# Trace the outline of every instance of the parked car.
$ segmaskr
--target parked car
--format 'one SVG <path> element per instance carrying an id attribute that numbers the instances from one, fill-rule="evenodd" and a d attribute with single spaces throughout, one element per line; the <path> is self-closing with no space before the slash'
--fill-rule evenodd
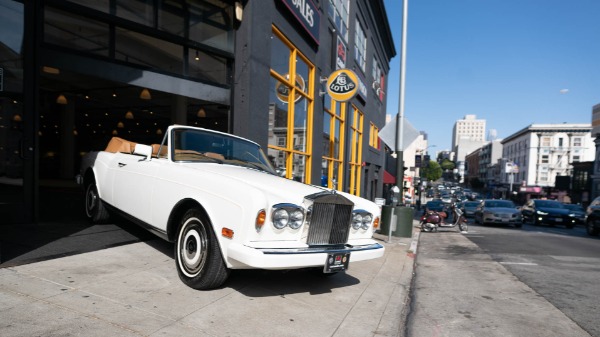
<path id="1" fill-rule="evenodd" d="M 187 126 L 169 126 L 161 144 L 147 145 L 139 144 L 114 137 L 104 151 L 90 152 L 83 158 L 78 182 L 83 185 L 85 192 L 85 214 L 94 223 L 106 222 L 112 212 L 122 214 L 164 239 L 174 243 L 174 258 L 180 279 L 188 286 L 198 289 L 208 289 L 221 286 L 226 280 L 231 269 L 279 269 L 318 268 L 327 274 L 345 270 L 350 263 L 384 256 L 384 247 L 372 238 L 374 230 L 378 228 L 380 216 L 379 207 L 371 201 L 346 193 L 306 184 L 278 176 L 259 145 L 251 141 L 225 133 Z"/>
<path id="2" fill-rule="evenodd" d="M 567 228 L 574 228 L 576 220 L 575 214 L 561 203 L 555 200 L 533 199 L 527 202 L 521 209 L 524 222 L 535 225 L 547 224 L 552 225 L 563 225 Z"/>
<path id="3" fill-rule="evenodd" d="M 589 235 L 594 236 L 598 236 L 600 233 L 600 197 L 596 197 L 590 204 L 586 209 L 586 230 Z"/>
<path id="4" fill-rule="evenodd" d="M 518 228 L 522 228 L 522 216 L 516 205 L 511 200 L 493 199 L 488 199 L 480 202 L 474 213 L 474 221 L 483 225 L 492 224 L 509 224 Z"/>
<path id="5" fill-rule="evenodd" d="M 431 211 L 441 212 L 446 210 L 447 207 L 445 203 L 438 199 L 434 200 L 432 200 L 427 202 L 425 205 L 424 212 Z"/>
<path id="6" fill-rule="evenodd" d="M 461 209 L 466 217 L 474 217 L 477 208 L 480 204 L 479 202 L 471 201 L 463 201 L 461 204 Z"/>
<path id="7" fill-rule="evenodd" d="M 563 204 L 566 208 L 570 210 L 575 216 L 574 218 L 575 218 L 577 224 L 584 224 L 586 220 L 586 211 L 583 207 L 582 205 L 576 204 Z"/>

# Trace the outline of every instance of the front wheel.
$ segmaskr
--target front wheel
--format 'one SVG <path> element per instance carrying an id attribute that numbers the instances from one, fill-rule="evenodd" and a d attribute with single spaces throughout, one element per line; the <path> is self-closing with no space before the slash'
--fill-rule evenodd
<path id="1" fill-rule="evenodd" d="M 435 227 L 432 225 L 425 222 L 422 222 L 421 225 L 421 230 L 424 232 L 432 232 Z"/>
<path id="2" fill-rule="evenodd" d="M 201 212 L 196 209 L 191 209 L 185 213 L 180 223 L 175 248 L 175 254 L 176 264 L 179 276 L 182 281 L 191 288 L 204 290 L 219 287 L 225 282 L 229 275 L 229 270 L 226 266 L 222 256 L 218 241 L 210 225 Z"/>
<path id="3" fill-rule="evenodd" d="M 597 236 L 600 234 L 598 228 L 595 227 L 595 223 L 593 220 L 586 222 L 586 230 L 589 236 Z"/>
<path id="4" fill-rule="evenodd" d="M 459 225 L 458 225 L 461 232 L 467 232 L 468 230 L 468 225 L 466 221 L 463 220 L 465 219 L 459 219 Z"/>

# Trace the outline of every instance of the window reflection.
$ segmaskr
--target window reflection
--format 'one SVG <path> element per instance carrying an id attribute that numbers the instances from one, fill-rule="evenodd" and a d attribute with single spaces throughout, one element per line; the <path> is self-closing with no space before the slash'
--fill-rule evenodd
<path id="1" fill-rule="evenodd" d="M 45 42 L 102 56 L 109 57 L 109 28 L 107 24 L 51 8 L 47 8 L 45 15 L 44 38 Z"/>

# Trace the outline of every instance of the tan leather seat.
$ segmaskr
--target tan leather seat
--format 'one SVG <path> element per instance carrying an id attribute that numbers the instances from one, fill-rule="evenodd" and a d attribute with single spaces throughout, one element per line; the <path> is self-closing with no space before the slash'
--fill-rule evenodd
<path id="1" fill-rule="evenodd" d="M 115 153 L 119 152 L 126 153 L 130 154 L 133 153 L 135 146 L 137 143 L 129 141 L 126 140 L 119 137 L 112 137 L 104 151 L 109 152 Z"/>

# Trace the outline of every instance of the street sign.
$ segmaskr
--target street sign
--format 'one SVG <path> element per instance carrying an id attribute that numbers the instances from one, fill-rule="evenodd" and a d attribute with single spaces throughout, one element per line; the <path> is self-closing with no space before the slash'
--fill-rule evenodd
<path id="1" fill-rule="evenodd" d="M 393 119 L 382 128 L 379 133 L 379 137 L 392 151 L 396 152 L 396 127 L 397 117 Z M 419 133 L 409 122 L 406 118 L 404 118 L 402 138 L 403 142 L 402 141 L 403 146 L 402 151 L 409 147 L 418 137 Z"/>
<path id="2" fill-rule="evenodd" d="M 352 70 L 348 69 L 340 69 L 335 71 L 328 77 L 327 84 L 327 89 L 328 93 L 333 100 L 340 102 L 344 102 L 349 100 L 353 98 L 356 94 L 358 89 L 358 85 L 359 81 L 357 75 Z"/>

